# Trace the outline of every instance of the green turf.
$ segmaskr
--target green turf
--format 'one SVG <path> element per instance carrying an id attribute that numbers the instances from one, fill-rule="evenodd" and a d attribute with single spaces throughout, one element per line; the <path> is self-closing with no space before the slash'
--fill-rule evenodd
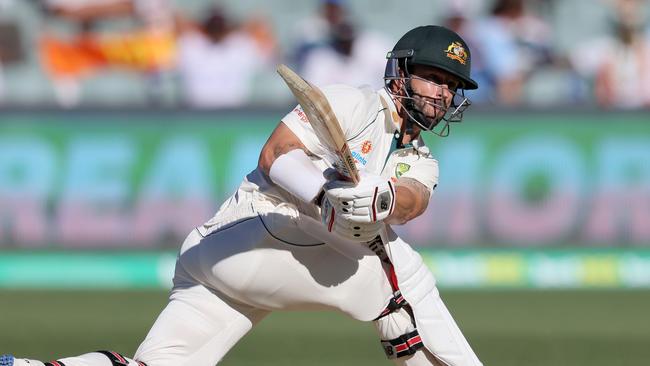
<path id="1" fill-rule="evenodd" d="M 643 365 L 650 359 L 650 291 L 499 291 L 443 291 L 443 297 L 485 365 L 520 366 L 551 365 L 558 366 Z M 89 292 L 15 291 L 3 290 L 0 295 L 0 351 L 46 359 L 82 353 L 97 349 L 109 348 L 131 355 L 167 300 L 164 292 Z M 391 365 L 384 358 L 371 325 L 352 321 L 337 314 L 311 313 L 276 313 L 267 318 L 226 357 L 222 365 Z"/>

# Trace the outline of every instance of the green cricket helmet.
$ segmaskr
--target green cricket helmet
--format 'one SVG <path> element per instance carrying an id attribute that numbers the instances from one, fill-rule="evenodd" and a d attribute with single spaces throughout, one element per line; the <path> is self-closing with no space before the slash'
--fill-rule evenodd
<path id="1" fill-rule="evenodd" d="M 449 29 L 441 26 L 428 25 L 415 28 L 405 34 L 387 55 L 387 64 L 384 78 L 387 91 L 403 105 L 409 117 L 409 121 L 417 124 L 422 128 L 442 136 L 449 135 L 449 122 L 460 122 L 464 111 L 471 103 L 464 95 L 464 90 L 478 89 L 478 84 L 470 77 L 471 63 L 471 54 L 466 42 L 457 34 Z M 425 65 L 437 68 L 450 74 L 459 80 L 459 90 L 449 90 L 454 94 L 450 105 L 442 105 L 442 101 L 430 102 L 435 108 L 444 109 L 445 115 L 439 118 L 430 118 L 425 116 L 417 105 L 417 99 L 411 87 L 412 76 L 410 72 L 414 65 Z M 390 86 L 396 80 L 402 81 L 402 93 L 394 92 Z M 446 122 L 434 130 L 441 120 Z"/>

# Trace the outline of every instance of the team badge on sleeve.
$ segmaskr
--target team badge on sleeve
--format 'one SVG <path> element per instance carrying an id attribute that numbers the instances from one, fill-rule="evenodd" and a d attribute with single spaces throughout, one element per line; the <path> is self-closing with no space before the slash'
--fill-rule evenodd
<path id="1" fill-rule="evenodd" d="M 410 170 L 410 165 L 405 163 L 401 163 L 401 162 L 397 164 L 395 168 L 395 176 L 399 179 L 402 175 Z"/>

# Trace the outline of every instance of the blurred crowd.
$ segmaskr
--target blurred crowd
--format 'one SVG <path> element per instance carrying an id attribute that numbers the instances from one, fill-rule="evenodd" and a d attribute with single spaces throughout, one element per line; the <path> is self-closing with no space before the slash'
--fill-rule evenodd
<path id="1" fill-rule="evenodd" d="M 256 12 L 243 19 L 231 14 L 226 2 L 208 3 L 200 13 L 191 16 L 170 0 L 30 0 L 31 5 L 43 15 L 44 24 L 31 48 L 22 39 L 20 19 L 0 18 L 0 105 L 13 92 L 3 78 L 26 59 L 28 53 L 36 53 L 42 72 L 52 89 L 53 101 L 64 108 L 84 105 L 87 93 L 102 94 L 87 85 L 92 79 L 117 69 L 130 73 L 144 85 L 147 104 L 169 103 L 163 91 L 169 88 L 176 90 L 171 104 L 196 108 L 234 108 L 249 105 L 255 93 L 267 93 L 270 101 L 279 101 L 273 90 L 265 85 L 279 63 L 287 63 L 307 79 L 318 85 L 335 83 L 364 84 L 381 87 L 386 54 L 399 35 L 385 34 L 365 26 L 351 9 L 349 0 L 314 0 L 313 14 L 286 26 L 290 28 L 290 41 L 283 44 L 270 20 Z M 431 23 L 440 23 L 455 30 L 465 38 L 472 52 L 473 77 L 481 87 L 468 95 L 475 104 L 504 106 L 551 105 L 597 105 L 613 108 L 650 108 L 650 28 L 646 14 L 649 2 L 642 0 L 597 0 L 593 5 L 606 7 L 608 32 L 590 37 L 564 50 L 556 45 L 561 36 L 553 26 L 555 0 L 448 0 L 431 18 Z M 0 14 L 21 0 L 0 0 Z M 481 11 L 473 11 L 477 2 L 482 3 Z"/>

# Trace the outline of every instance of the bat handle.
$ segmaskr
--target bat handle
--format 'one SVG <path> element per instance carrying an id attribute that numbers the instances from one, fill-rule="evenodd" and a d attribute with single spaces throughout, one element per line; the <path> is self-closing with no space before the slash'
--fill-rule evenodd
<path id="1" fill-rule="evenodd" d="M 376 238 L 368 242 L 368 247 L 383 261 L 387 263 L 392 263 L 392 258 L 389 245 L 390 241 L 386 225 L 384 224 Z"/>
<path id="2" fill-rule="evenodd" d="M 384 224 L 381 229 L 379 235 L 379 237 L 389 260 L 392 262 L 392 257 L 389 245 L 390 241 L 387 229 L 387 225 L 385 224 Z"/>

